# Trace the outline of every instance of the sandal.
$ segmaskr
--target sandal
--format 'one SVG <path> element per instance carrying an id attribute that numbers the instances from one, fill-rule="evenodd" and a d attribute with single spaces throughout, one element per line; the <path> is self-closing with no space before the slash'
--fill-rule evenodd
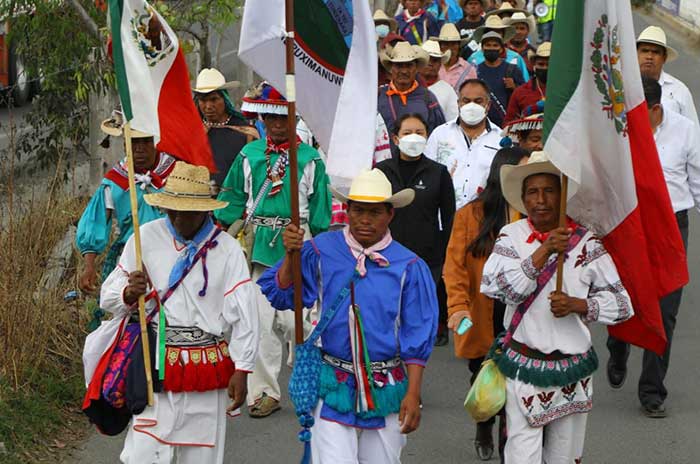
<path id="1" fill-rule="evenodd" d="M 249 416 L 253 418 L 263 418 L 268 416 L 281 409 L 279 401 L 263 393 L 262 397 L 258 398 L 254 403 L 249 412 Z"/>

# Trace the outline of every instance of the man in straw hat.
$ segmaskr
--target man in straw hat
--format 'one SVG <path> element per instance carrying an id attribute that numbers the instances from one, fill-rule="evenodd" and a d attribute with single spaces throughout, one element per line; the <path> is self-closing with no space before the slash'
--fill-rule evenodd
<path id="1" fill-rule="evenodd" d="M 300 217 L 303 228 L 313 236 L 328 229 L 331 216 L 331 199 L 325 167 L 320 155 L 314 148 L 301 142 L 296 134 L 288 134 L 287 115 L 288 105 L 282 94 L 264 81 L 257 88 L 255 92 L 243 98 L 242 111 L 262 115 L 266 130 L 266 139 L 257 140 L 245 146 L 236 159 L 224 182 L 219 200 L 228 202 L 228 206 L 215 212 L 216 219 L 225 226 L 244 219 L 253 231 L 244 230 L 247 240 L 252 233 L 252 245 L 248 257 L 252 264 L 252 275 L 255 280 L 269 267 L 275 264 L 285 254 L 281 234 L 291 222 L 291 192 L 289 176 L 289 148 L 291 143 L 297 144 Z M 278 380 L 283 357 L 283 342 L 293 341 L 294 321 L 291 313 L 277 313 L 263 295 L 257 292 L 256 311 L 260 319 L 260 349 L 254 373 L 249 377 L 248 390 L 249 415 L 258 418 L 266 417 L 280 409 L 281 389 Z"/>
<path id="2" fill-rule="evenodd" d="M 408 188 L 392 195 L 392 186 L 381 171 L 374 169 L 360 174 L 353 181 L 347 195 L 335 190 L 334 195 L 348 205 L 349 226 L 341 230 L 325 233 L 305 242 L 303 231 L 290 225 L 284 232 L 286 257 L 265 273 L 258 283 L 275 308 L 282 310 L 293 308 L 292 268 L 288 253 L 301 250 L 304 304 L 310 307 L 317 299 L 322 302 L 319 325 L 323 350 L 318 401 L 313 414 L 315 420 L 311 435 L 312 461 L 316 463 L 351 462 L 398 464 L 407 434 L 417 429 L 420 422 L 420 400 L 423 369 L 431 353 L 437 325 L 438 311 L 434 283 L 428 266 L 415 254 L 392 239 L 389 224 L 394 216 L 394 209 L 406 206 L 413 201 L 414 191 Z"/>
<path id="3" fill-rule="evenodd" d="M 238 81 L 227 82 L 222 74 L 214 68 L 205 68 L 199 73 L 193 90 L 194 98 L 207 133 L 217 171 L 213 176 L 213 180 L 218 187 L 222 184 L 235 158 L 246 143 L 258 138 L 257 130 L 251 127 L 241 113 L 235 109 L 228 92 L 228 89 L 236 88 L 240 85 Z"/>
<path id="4" fill-rule="evenodd" d="M 665 63 L 670 62 L 678 58 L 678 52 L 672 47 L 667 44 L 667 38 L 663 29 L 657 26 L 649 26 L 641 32 L 637 40 L 637 53 L 642 75 L 658 81 L 662 88 L 662 103 L 664 108 L 680 114 L 693 121 L 698 126 L 698 117 L 693 98 L 687 86 L 681 81 L 663 70 Z"/>
<path id="5" fill-rule="evenodd" d="M 535 27 L 534 17 L 528 13 L 517 11 L 508 18 L 503 19 L 505 24 L 514 27 L 515 33 L 511 39 L 506 45 L 508 49 L 512 50 L 519 54 L 523 59 L 528 67 L 528 71 L 532 73 L 531 57 L 535 53 L 536 49 L 529 41 L 529 34 Z"/>
<path id="6" fill-rule="evenodd" d="M 526 165 L 501 167 L 502 192 L 511 206 L 529 217 L 504 226 L 483 271 L 481 293 L 506 303 L 504 323 L 506 334 L 495 342 L 489 354 L 506 378 L 506 411 L 508 438 L 505 448 L 505 462 L 562 464 L 580 462 L 583 453 L 587 415 L 592 406 L 592 376 L 598 364 L 587 323 L 617 324 L 630 318 L 633 314 L 630 298 L 622 284 L 614 263 L 601 242 L 590 232 L 568 217 L 566 226 L 560 227 L 561 174 L 543 152 L 534 152 Z M 564 252 L 562 291 L 556 291 L 557 256 Z"/>
<path id="7" fill-rule="evenodd" d="M 509 101 L 504 122 L 508 123 L 525 115 L 530 114 L 543 112 L 543 107 L 546 96 L 546 89 L 549 59 L 551 54 L 551 42 L 544 42 L 538 46 L 533 59 L 533 73 L 530 80 L 515 89 L 512 94 Z"/>
<path id="8" fill-rule="evenodd" d="M 418 113 L 427 121 L 429 132 L 446 121 L 436 96 L 429 90 L 419 84 L 416 78 L 419 69 L 426 65 L 429 60 L 428 54 L 419 46 L 411 45 L 407 42 L 398 42 L 394 48 L 387 47 L 384 52 L 380 54 L 380 60 L 383 66 L 389 70 L 391 74 L 390 84 L 379 87 L 378 104 L 378 110 L 385 122 L 388 129 L 392 131 L 396 120 L 403 114 L 410 113 Z"/>
<path id="9" fill-rule="evenodd" d="M 476 29 L 472 37 L 472 41 L 480 44 L 484 35 L 489 32 L 495 32 L 502 36 L 504 44 L 511 40 L 515 33 L 513 26 L 506 25 L 500 17 L 496 15 L 492 15 L 487 17 L 484 25 Z M 525 81 L 529 80 L 529 72 L 524 59 L 517 53 L 505 47 L 501 57 L 506 63 L 515 65 L 519 68 Z M 485 61 L 484 50 L 480 50 L 473 53 L 468 60 L 470 64 L 477 66 Z"/>
<path id="10" fill-rule="evenodd" d="M 455 91 L 459 89 L 459 85 L 467 79 L 476 78 L 476 69 L 460 56 L 460 49 L 465 40 L 463 40 L 454 24 L 448 23 L 441 28 L 439 37 L 437 38 L 441 50 L 445 53 L 449 53 L 447 62 L 440 68 L 439 76 L 441 80 L 445 81 L 452 86 Z"/>
<path id="11" fill-rule="evenodd" d="M 453 120 L 458 117 L 458 99 L 457 94 L 453 87 L 445 81 L 440 79 L 439 73 L 443 66 L 451 55 L 450 51 L 445 52 L 441 51 L 439 43 L 433 40 L 427 40 L 422 47 L 429 57 L 429 62 L 419 70 L 419 73 L 428 88 L 437 98 L 446 120 Z"/>
<path id="12" fill-rule="evenodd" d="M 102 281 L 110 274 L 116 265 L 125 244 L 132 234 L 132 216 L 128 186 L 128 174 L 125 158 L 107 172 L 83 213 L 78 223 L 76 238 L 76 245 L 84 259 L 84 268 L 79 280 L 79 288 L 85 293 L 96 294 L 98 290 L 98 273 L 96 267 L 96 258 L 108 248 L 114 222 L 119 233 L 110 246 L 100 274 Z M 131 141 L 136 177 L 139 223 L 144 224 L 164 216 L 159 210 L 144 203 L 143 198 L 144 194 L 156 192 L 163 188 L 164 183 L 174 166 L 175 159 L 168 154 L 155 150 L 153 135 L 131 130 Z M 120 112 L 114 111 L 111 117 L 101 123 L 102 131 L 109 137 L 121 137 L 123 130 L 123 118 Z M 104 313 L 99 307 L 95 312 L 95 319 L 90 324 L 90 329 L 96 329 Z"/>
<path id="13" fill-rule="evenodd" d="M 401 6 L 403 9 L 395 18 L 398 25 L 398 32 L 409 44 L 421 46 L 430 37 L 439 35 L 439 27 L 438 20 L 424 8 L 428 0 L 401 0 Z"/>
<path id="14" fill-rule="evenodd" d="M 227 412 L 232 416 L 245 400 L 247 375 L 254 368 L 258 339 L 258 320 L 255 311 L 255 285 L 251 282 L 246 262 L 238 242 L 216 227 L 211 218 L 211 211 L 225 207 L 227 203 L 211 199 L 208 168 L 177 162 L 162 192 L 143 195 L 147 204 L 165 211 L 167 217 L 147 223 L 141 228 L 143 273 L 137 270 L 134 240 L 130 238 L 116 268 L 103 284 L 101 298 L 104 307 L 118 318 L 127 318 L 137 310 L 138 297 L 146 295 L 146 312 L 152 316 L 153 329 L 159 333 L 157 351 L 160 356 L 151 360 L 162 377 L 162 391 L 155 393 L 153 406 L 149 406 L 132 418 L 120 459 L 125 464 L 150 462 L 223 463 Z M 227 407 L 227 396 L 232 401 Z"/>

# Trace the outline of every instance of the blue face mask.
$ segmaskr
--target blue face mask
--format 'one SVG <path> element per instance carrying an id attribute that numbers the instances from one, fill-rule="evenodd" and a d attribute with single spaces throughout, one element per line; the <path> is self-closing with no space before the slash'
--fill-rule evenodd
<path id="1" fill-rule="evenodd" d="M 390 30 L 388 25 L 384 24 L 380 24 L 375 26 L 376 33 L 379 38 L 384 38 L 389 34 Z"/>

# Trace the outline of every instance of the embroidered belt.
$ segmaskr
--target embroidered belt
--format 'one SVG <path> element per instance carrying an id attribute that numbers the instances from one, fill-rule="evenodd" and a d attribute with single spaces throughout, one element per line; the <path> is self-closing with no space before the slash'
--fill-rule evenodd
<path id="1" fill-rule="evenodd" d="M 291 223 L 291 219 L 286 217 L 276 216 L 278 217 L 271 217 L 259 216 L 255 215 L 252 220 L 251 223 L 256 226 L 268 227 L 274 230 L 286 227 Z M 300 218 L 300 224 L 307 224 L 307 219 L 305 218 Z"/>
<path id="2" fill-rule="evenodd" d="M 197 327 L 188 327 L 166 326 L 166 345 L 182 347 L 202 347 L 216 345 L 224 339 L 213 335 Z"/>
<path id="3" fill-rule="evenodd" d="M 330 366 L 354 375 L 354 369 L 352 361 L 347 361 L 333 356 L 327 353 L 322 353 L 322 360 Z M 373 373 L 381 373 L 386 374 L 389 370 L 401 365 L 401 359 L 397 357 L 392 359 L 384 361 L 377 361 L 371 362 L 370 366 Z"/>
<path id="4" fill-rule="evenodd" d="M 512 339 L 508 343 L 508 347 L 514 351 L 518 353 L 526 356 L 530 358 L 543 360 L 548 361 L 557 361 L 569 358 L 572 355 L 567 355 L 563 353 L 558 350 L 553 351 L 552 353 L 546 354 L 532 348 L 524 344 L 518 342 Z"/>

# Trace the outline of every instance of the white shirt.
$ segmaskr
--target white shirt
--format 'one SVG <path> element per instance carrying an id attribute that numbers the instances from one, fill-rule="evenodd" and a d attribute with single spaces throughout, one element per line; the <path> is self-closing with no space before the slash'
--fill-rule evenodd
<path id="1" fill-rule="evenodd" d="M 697 127 L 699 123 L 698 117 L 693 98 L 687 86 L 681 81 L 666 72 L 662 71 L 658 81 L 662 88 L 662 104 L 665 109 L 669 109 L 684 116 L 694 122 Z"/>
<path id="2" fill-rule="evenodd" d="M 656 129 L 654 135 L 661 164 L 674 211 L 688 210 L 694 206 L 700 211 L 700 134 L 691 120 L 667 108 L 663 103 L 664 114 L 662 122 Z"/>
<path id="3" fill-rule="evenodd" d="M 474 139 L 467 141 L 466 135 L 456 119 L 455 119 L 436 128 L 429 138 L 424 153 L 429 158 L 446 166 L 453 180 L 455 192 L 457 210 L 474 199 L 485 185 L 493 158 L 499 149 L 501 129 L 488 121 L 487 125 L 490 129 L 485 129 L 483 133 Z"/>
<path id="4" fill-rule="evenodd" d="M 442 80 L 438 80 L 428 88 L 436 97 L 443 111 L 446 120 L 449 121 L 457 118 L 459 114 L 458 101 L 458 96 L 454 89 L 446 82 Z"/>
<path id="5" fill-rule="evenodd" d="M 586 323 L 597 322 L 607 325 L 613 325 L 629 319 L 634 313 L 628 292 L 622 284 L 614 262 L 601 242 L 588 231 L 571 251 L 564 264 L 562 291 L 572 297 L 587 299 L 588 313 L 584 316 L 572 314 L 559 318 L 554 317 L 548 297 L 556 289 L 556 272 L 534 300 L 513 335 L 515 340 L 543 353 L 551 353 L 556 350 L 572 355 L 584 353 L 591 348 L 591 335 Z M 540 271 L 536 270 L 532 262 L 532 254 L 542 245 L 538 240 L 526 243 L 532 231 L 526 218 L 502 227 L 492 253 L 484 266 L 480 291 L 486 296 L 499 299 L 507 305 L 503 325 L 508 328 L 516 309 L 535 291 Z M 547 266 L 557 260 L 556 254 L 550 256 Z"/>

